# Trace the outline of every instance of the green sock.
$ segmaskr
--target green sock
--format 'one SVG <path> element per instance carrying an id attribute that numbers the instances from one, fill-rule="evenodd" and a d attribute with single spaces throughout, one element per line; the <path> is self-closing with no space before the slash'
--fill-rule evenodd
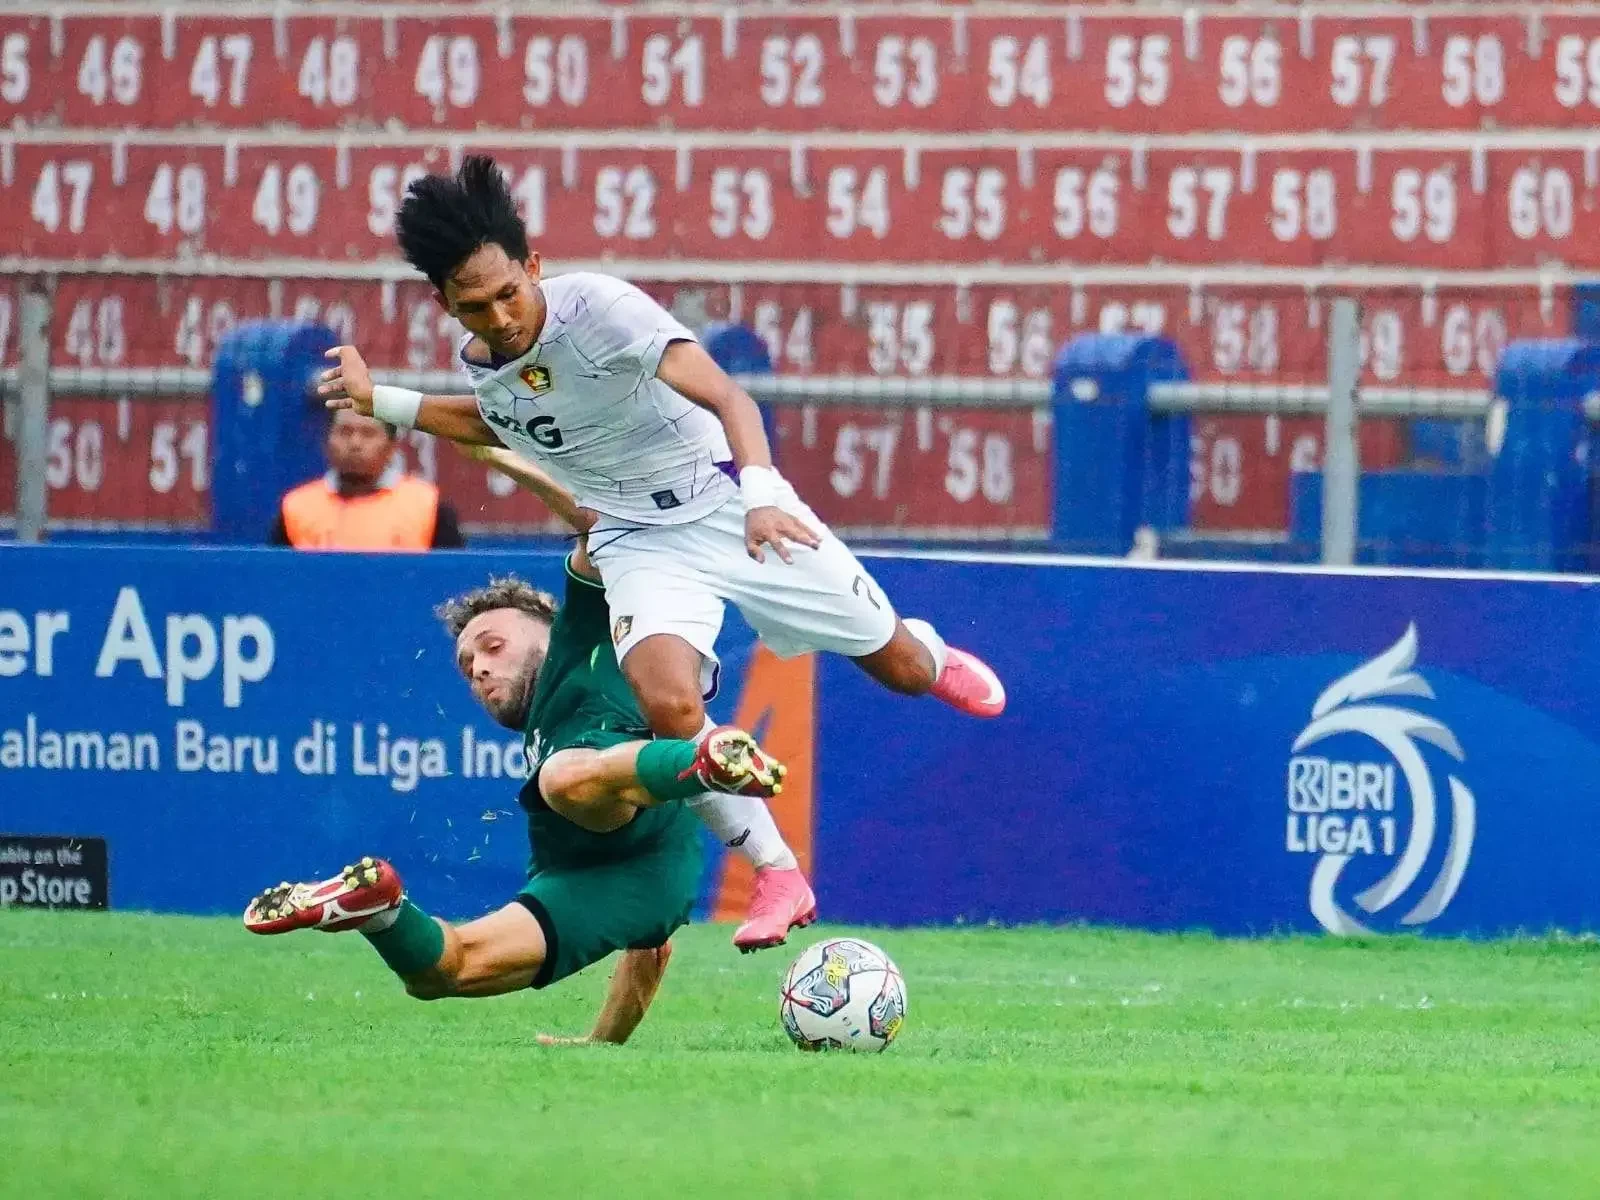
<path id="1" fill-rule="evenodd" d="M 364 932 L 367 938 L 391 970 L 403 978 L 418 974 L 435 966 L 443 955 L 445 943 L 444 932 L 437 922 L 406 898 L 398 910 L 395 921 L 381 932 Z"/>
<path id="2" fill-rule="evenodd" d="M 697 742 L 681 739 L 658 739 L 642 747 L 637 760 L 637 773 L 642 787 L 661 802 L 692 797 L 706 791 L 704 785 L 692 774 L 685 778 L 680 778 L 693 764 L 697 751 Z"/>

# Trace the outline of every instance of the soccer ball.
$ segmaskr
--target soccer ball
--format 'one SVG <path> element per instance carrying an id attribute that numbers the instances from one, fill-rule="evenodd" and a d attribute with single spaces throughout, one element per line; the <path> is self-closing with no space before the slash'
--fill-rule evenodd
<path id="1" fill-rule="evenodd" d="M 780 1017 L 783 1027 L 798 1048 L 805 1050 L 841 1049 L 880 1053 L 895 1039 L 902 1027 L 908 1009 L 904 979 L 892 960 L 878 947 L 856 938 L 834 938 L 811 945 L 793 961 L 780 991 Z"/>

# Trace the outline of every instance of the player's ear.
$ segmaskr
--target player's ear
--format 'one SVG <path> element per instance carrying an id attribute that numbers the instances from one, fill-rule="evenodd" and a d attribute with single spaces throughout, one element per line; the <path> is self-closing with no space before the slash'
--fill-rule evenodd
<path id="1" fill-rule="evenodd" d="M 446 314 L 451 314 L 451 306 L 449 301 L 445 295 L 441 290 L 435 289 L 432 293 L 436 303 Z"/>
<path id="2" fill-rule="evenodd" d="M 532 251 L 525 262 L 524 266 L 531 283 L 536 285 L 540 282 L 542 268 L 541 257 L 537 251 Z"/>

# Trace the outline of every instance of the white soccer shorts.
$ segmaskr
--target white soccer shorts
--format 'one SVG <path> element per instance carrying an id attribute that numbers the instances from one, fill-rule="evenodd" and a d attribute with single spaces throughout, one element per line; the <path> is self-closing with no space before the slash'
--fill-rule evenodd
<path id="1" fill-rule="evenodd" d="M 745 546 L 744 505 L 738 495 L 705 518 L 679 525 L 640 526 L 603 516 L 590 535 L 590 555 L 605 583 L 614 644 L 619 661 L 642 639 L 657 634 L 673 634 L 690 643 L 704 657 L 706 691 L 713 690 L 717 663 L 715 647 L 727 602 L 732 602 L 773 652 L 784 659 L 819 650 L 858 658 L 881 650 L 893 636 L 898 618 L 886 597 L 859 560 L 789 488 L 782 507 L 818 534 L 822 544 L 815 549 L 790 543 L 791 563 L 786 564 L 769 545 L 764 563 L 751 559 Z"/>

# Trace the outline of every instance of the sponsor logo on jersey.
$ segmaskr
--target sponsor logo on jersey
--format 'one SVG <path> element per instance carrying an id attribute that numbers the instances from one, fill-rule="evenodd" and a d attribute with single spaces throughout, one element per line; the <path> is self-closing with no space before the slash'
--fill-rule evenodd
<path id="1" fill-rule="evenodd" d="M 480 410 L 483 417 L 487 423 L 509 431 L 522 432 L 522 428 L 512 415 L 504 413 L 493 407 L 483 406 Z"/>
<path id="2" fill-rule="evenodd" d="M 526 423 L 525 430 L 529 438 L 546 449 L 560 449 L 564 443 L 561 430 L 557 427 L 554 418 L 546 415 L 542 415 L 533 418 Z"/>
<path id="3" fill-rule="evenodd" d="M 562 433 L 555 423 L 555 418 L 545 415 L 536 416 L 525 422 L 519 422 L 514 416 L 505 414 L 492 407 L 485 406 L 479 410 L 487 423 L 513 433 L 522 435 L 544 448 L 553 450 L 562 448 L 565 442 Z"/>
<path id="4" fill-rule="evenodd" d="M 550 390 L 553 384 L 549 369 L 545 366 L 534 364 L 529 364 L 520 369 L 519 375 L 523 382 L 535 393 L 542 393 Z"/>
<path id="5" fill-rule="evenodd" d="M 633 618 L 629 615 L 623 615 L 616 619 L 613 630 L 613 638 L 614 644 L 619 645 L 629 634 L 633 625 Z"/>
<path id="6" fill-rule="evenodd" d="M 1380 879 L 1353 895 L 1354 906 L 1374 918 L 1404 898 L 1415 896 L 1399 919 L 1401 927 L 1418 928 L 1437 918 L 1453 899 L 1467 867 L 1475 836 L 1476 802 L 1472 792 L 1438 755 L 1425 756 L 1421 744 L 1432 745 L 1457 764 L 1466 757 L 1451 729 L 1411 704 L 1393 704 L 1394 696 L 1435 700 L 1431 686 L 1413 670 L 1419 640 L 1414 623 L 1393 647 L 1333 683 L 1315 700 L 1310 722 L 1293 742 L 1287 773 L 1286 851 L 1319 856 L 1310 884 L 1309 907 L 1317 921 L 1332 934 L 1358 935 L 1375 932 L 1343 907 L 1337 887 L 1348 865 L 1378 862 L 1386 868 Z M 1429 880 L 1421 879 L 1438 836 L 1447 838 L 1443 855 Z M 1448 793 L 1449 805 L 1441 812 L 1440 793 Z"/>

